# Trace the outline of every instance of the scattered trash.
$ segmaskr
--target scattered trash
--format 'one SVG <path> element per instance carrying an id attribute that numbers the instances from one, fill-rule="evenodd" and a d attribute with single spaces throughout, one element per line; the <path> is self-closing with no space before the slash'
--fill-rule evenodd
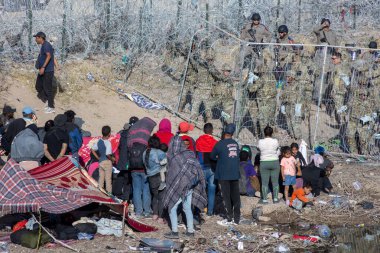
<path id="1" fill-rule="evenodd" d="M 246 219 L 242 218 L 239 223 L 239 224 L 246 225 L 251 225 L 255 226 L 258 225 L 251 220 Z"/>
<path id="2" fill-rule="evenodd" d="M 357 205 L 363 206 L 361 207 L 364 209 L 373 209 L 374 207 L 374 206 L 373 202 L 366 201 L 363 201 Z"/>
<path id="3" fill-rule="evenodd" d="M 269 217 L 263 216 L 259 216 L 258 219 L 259 221 L 266 222 L 270 221 L 272 219 Z"/>
<path id="4" fill-rule="evenodd" d="M 115 235 L 116 237 L 120 237 L 123 235 L 122 232 L 122 221 L 108 219 L 106 218 L 101 218 L 98 222 L 96 222 L 97 228 L 98 226 L 97 233 L 98 233 L 102 235 Z"/>
<path id="5" fill-rule="evenodd" d="M 356 227 L 365 227 L 365 224 L 357 224 Z"/>
<path id="6" fill-rule="evenodd" d="M 171 240 L 162 240 L 154 238 L 142 238 L 140 241 L 140 247 L 147 247 L 149 248 L 148 252 L 156 251 L 157 252 L 177 252 L 177 251 L 181 252 L 185 246 L 184 243 L 176 242 L 175 242 Z"/>
<path id="7" fill-rule="evenodd" d="M 363 238 L 367 241 L 371 241 L 375 240 L 375 235 L 373 235 L 366 233 L 365 237 Z"/>
<path id="8" fill-rule="evenodd" d="M 318 228 L 318 232 L 320 236 L 320 237 L 325 238 L 329 238 L 331 236 L 331 232 L 330 228 L 326 225 L 320 225 Z"/>
<path id="9" fill-rule="evenodd" d="M 296 223 L 296 225 L 299 229 L 304 230 L 309 230 L 311 226 L 310 223 L 302 221 L 300 221 Z"/>
<path id="10" fill-rule="evenodd" d="M 239 251 L 243 251 L 244 249 L 244 245 L 242 241 L 239 241 L 238 244 L 238 248 L 237 246 L 238 250 Z"/>
<path id="11" fill-rule="evenodd" d="M 263 213 L 263 208 L 261 207 L 256 207 L 256 208 L 252 210 L 252 216 L 254 220 L 258 220 L 258 219 Z"/>
<path id="12" fill-rule="evenodd" d="M 94 235 L 93 234 L 83 233 L 78 233 L 78 240 L 92 240 L 94 239 Z"/>
<path id="13" fill-rule="evenodd" d="M 350 243 L 341 243 L 337 245 L 339 249 L 341 249 L 345 251 L 345 252 L 347 251 L 351 251 L 352 247 L 352 244 Z"/>
<path id="14" fill-rule="evenodd" d="M 275 252 L 278 253 L 286 253 L 290 252 L 290 249 L 286 244 L 282 243 L 280 244 L 275 248 Z"/>
<path id="15" fill-rule="evenodd" d="M 87 73 L 87 80 L 92 81 L 90 82 L 95 82 L 95 78 L 91 72 Z"/>
<path id="16" fill-rule="evenodd" d="M 319 200 L 318 203 L 324 205 L 328 204 L 327 203 L 326 201 Z"/>
<path id="17" fill-rule="evenodd" d="M 348 208 L 350 205 L 348 200 L 347 199 L 340 196 L 335 196 L 331 202 L 331 203 L 334 207 L 336 209 Z"/>
<path id="18" fill-rule="evenodd" d="M 316 243 L 322 239 L 318 236 L 314 236 L 302 235 L 295 235 L 297 234 L 293 235 L 293 239 L 298 240 L 307 241 L 311 242 Z"/>
<path id="19" fill-rule="evenodd" d="M 220 252 L 212 248 L 208 249 L 207 249 L 205 253 L 220 253 Z"/>
<path id="20" fill-rule="evenodd" d="M 359 191 L 362 187 L 361 183 L 359 181 L 355 181 L 354 183 L 353 181 L 353 186 L 356 191 Z"/>
<path id="21" fill-rule="evenodd" d="M 198 238 L 197 241 L 198 244 L 206 244 L 207 240 L 204 238 Z"/>
<path id="22" fill-rule="evenodd" d="M 0 242 L 0 253 L 9 253 L 10 251 L 9 243 L 7 242 Z"/>

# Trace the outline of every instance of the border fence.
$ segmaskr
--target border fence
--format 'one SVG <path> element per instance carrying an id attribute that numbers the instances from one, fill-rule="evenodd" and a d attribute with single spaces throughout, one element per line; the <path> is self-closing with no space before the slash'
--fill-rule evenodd
<path id="1" fill-rule="evenodd" d="M 207 121 L 213 122 L 219 132 L 226 122 L 235 122 L 238 127 L 237 137 L 241 143 L 253 145 L 262 136 L 264 127 L 269 124 L 275 127 L 283 145 L 293 140 L 303 139 L 311 146 L 321 144 L 338 153 L 357 154 L 378 159 L 380 152 L 379 106 L 380 102 L 379 83 L 379 51 L 367 48 L 369 41 L 374 40 L 380 23 L 379 11 L 380 0 L 355 1 L 267 0 L 160 0 L 156 1 L 104 0 L 0 0 L 0 30 L 4 36 L 0 38 L 0 71 L 5 66 L 1 64 L 6 59 L 19 62 L 28 62 L 36 57 L 37 48 L 31 35 L 42 29 L 54 44 L 59 59 L 63 62 L 70 58 L 83 59 L 98 54 L 112 54 L 123 59 L 117 67 L 124 73 L 126 85 L 166 105 L 172 111 L 192 120 L 200 125 Z M 264 43 L 257 44 L 239 40 L 240 31 L 253 12 L 259 12 L 263 22 L 275 38 L 278 25 L 287 24 L 294 42 L 290 44 Z M 316 45 L 312 29 L 324 17 L 329 18 L 340 40 L 339 46 Z M 341 54 L 340 64 L 334 61 L 333 50 Z M 252 48 L 252 54 L 244 55 L 245 48 Z"/>

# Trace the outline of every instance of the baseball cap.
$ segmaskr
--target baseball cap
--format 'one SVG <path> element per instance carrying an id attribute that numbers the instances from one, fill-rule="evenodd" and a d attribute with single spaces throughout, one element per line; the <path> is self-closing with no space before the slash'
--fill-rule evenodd
<path id="1" fill-rule="evenodd" d="M 15 109 L 8 105 L 4 105 L 3 110 L 3 114 L 9 113 L 13 113 L 16 112 L 16 109 Z"/>
<path id="2" fill-rule="evenodd" d="M 181 122 L 179 125 L 179 129 L 180 133 L 185 133 L 193 130 L 194 129 L 194 125 L 187 122 Z"/>
<path id="3" fill-rule="evenodd" d="M 33 37 L 40 37 L 46 39 L 46 34 L 45 33 L 40 31 L 41 32 L 37 32 L 34 36 L 33 34 Z"/>
<path id="4" fill-rule="evenodd" d="M 23 108 L 22 113 L 25 114 L 34 114 L 35 112 L 33 108 L 29 106 L 27 106 Z"/>
<path id="5" fill-rule="evenodd" d="M 227 125 L 224 131 L 225 133 L 230 134 L 231 134 L 231 135 L 235 132 L 236 128 L 235 124 L 231 123 Z"/>

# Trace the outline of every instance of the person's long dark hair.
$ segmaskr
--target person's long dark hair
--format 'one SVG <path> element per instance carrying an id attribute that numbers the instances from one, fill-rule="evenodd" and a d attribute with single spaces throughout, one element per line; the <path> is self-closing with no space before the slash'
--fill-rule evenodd
<path id="1" fill-rule="evenodd" d="M 152 148 L 157 149 L 161 148 L 160 147 L 160 139 L 155 135 L 154 135 L 150 137 L 148 141 L 148 146 L 145 155 L 145 164 L 147 168 L 149 165 L 149 159 L 150 153 Z"/>

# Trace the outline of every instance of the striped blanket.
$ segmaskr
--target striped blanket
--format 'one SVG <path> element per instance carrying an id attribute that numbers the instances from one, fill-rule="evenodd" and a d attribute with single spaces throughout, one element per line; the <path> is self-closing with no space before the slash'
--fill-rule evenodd
<path id="1" fill-rule="evenodd" d="M 40 210 L 50 213 L 58 214 L 68 212 L 88 204 L 92 202 L 89 198 L 83 197 L 80 193 L 38 181 L 34 178 L 26 171 L 15 162 L 11 158 L 0 172 L 0 214 L 2 215 L 14 213 L 19 213 L 36 212 Z"/>
<path id="2" fill-rule="evenodd" d="M 98 184 L 93 178 L 89 176 L 85 170 L 77 168 L 68 156 L 63 158 L 28 171 L 31 176 L 41 182 L 47 183 L 56 186 L 69 189 L 81 195 L 82 197 L 91 199 L 93 203 L 94 202 L 103 202 L 114 203 L 115 199 L 104 192 L 102 192 L 103 189 L 98 189 Z"/>
<path id="3" fill-rule="evenodd" d="M 91 149 L 93 146 L 101 137 L 83 137 L 83 142 L 82 146 L 79 151 L 79 155 L 84 163 L 83 165 L 87 163 L 90 160 L 91 156 Z M 119 146 L 120 138 L 120 134 L 115 134 L 117 135 L 111 135 L 111 138 L 110 136 L 109 140 L 111 143 L 112 149 L 112 151 L 116 156 L 117 159 L 117 151 Z"/>

